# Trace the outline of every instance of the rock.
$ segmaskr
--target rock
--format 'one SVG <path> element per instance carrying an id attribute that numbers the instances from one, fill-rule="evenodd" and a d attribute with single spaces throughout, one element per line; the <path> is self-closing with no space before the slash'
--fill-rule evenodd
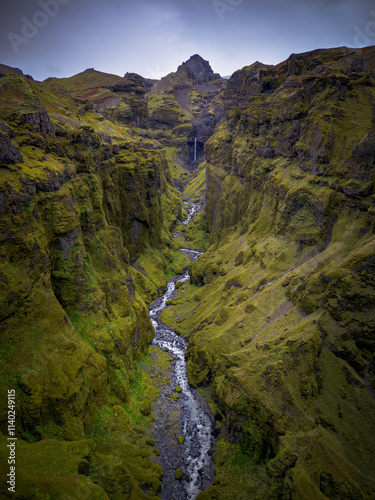
<path id="1" fill-rule="evenodd" d="M 181 469 L 179 468 L 178 467 L 175 471 L 175 472 L 174 476 L 176 480 L 181 480 L 183 477 L 183 473 Z"/>
<path id="2" fill-rule="evenodd" d="M 23 74 L 22 70 L 15 68 L 2 64 L 0 64 L 0 76 L 3 76 L 7 74 L 12 73 L 20 75 L 24 75 Z"/>
<path id="3" fill-rule="evenodd" d="M 13 144 L 9 137 L 4 134 L 0 132 L 0 164 L 4 165 L 18 163 L 22 163 L 23 159 L 21 154 Z"/>
<path id="4" fill-rule="evenodd" d="M 196 54 L 191 56 L 188 61 L 184 62 L 181 66 L 178 67 L 177 72 L 183 68 L 187 68 L 192 71 L 192 72 L 196 78 L 203 81 L 207 81 L 213 79 L 219 75 L 215 75 L 208 61 L 204 60 L 200 55 Z"/>

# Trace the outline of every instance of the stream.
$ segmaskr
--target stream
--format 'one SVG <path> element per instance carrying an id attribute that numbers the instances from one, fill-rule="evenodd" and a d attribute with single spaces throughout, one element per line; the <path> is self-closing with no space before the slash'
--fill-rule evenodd
<path id="1" fill-rule="evenodd" d="M 169 375 L 169 383 L 161 394 L 155 406 L 154 411 L 156 422 L 156 444 L 160 452 L 160 464 L 163 470 L 162 489 L 158 496 L 164 500 L 194 500 L 199 492 L 210 486 L 214 476 L 214 466 L 212 456 L 212 448 L 214 444 L 215 424 L 207 404 L 203 401 L 198 391 L 190 386 L 186 372 L 186 362 L 185 353 L 188 342 L 161 321 L 160 315 L 166 306 L 167 301 L 176 295 L 176 283 L 189 280 L 189 272 L 187 268 L 181 276 L 170 279 L 167 284 L 167 291 L 149 307 L 150 318 L 155 330 L 153 345 L 169 353 L 172 358 L 172 371 Z M 194 263 L 202 252 L 186 249 L 180 250 L 188 255 Z M 182 390 L 174 401 L 170 396 L 178 385 Z M 177 468 L 181 470 L 182 476 L 180 480 L 175 478 L 175 472 Z M 178 444 L 177 435 L 184 438 L 183 444 Z M 195 205 L 191 210 L 195 211 Z M 172 432 L 167 430 L 171 428 Z"/>

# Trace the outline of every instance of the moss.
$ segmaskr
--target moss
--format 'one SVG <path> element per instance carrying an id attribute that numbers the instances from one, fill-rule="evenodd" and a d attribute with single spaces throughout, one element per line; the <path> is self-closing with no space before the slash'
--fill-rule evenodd
<path id="1" fill-rule="evenodd" d="M 69 460 L 68 443 L 92 437 L 97 447 L 95 452 L 84 454 L 68 475 L 71 481 L 59 473 L 57 464 L 51 476 L 51 494 L 36 468 L 19 481 L 31 490 L 40 488 L 40 496 L 58 497 L 62 491 L 74 496 L 80 488 L 87 488 L 93 498 L 145 497 L 139 485 L 146 486 L 154 496 L 160 487 L 160 472 L 152 468 L 140 425 L 147 426 L 153 418 L 147 400 L 157 396 L 149 379 L 143 386 L 146 397 L 142 400 L 137 392 L 137 378 L 131 383 L 134 359 L 141 358 L 154 333 L 142 297 L 148 300 L 159 292 L 157 287 L 138 270 L 134 281 L 130 273 L 130 259 L 152 244 L 162 257 L 166 269 L 172 259 L 169 248 L 177 253 L 162 211 L 162 199 L 168 198 L 165 209 L 178 215 L 180 200 L 176 190 L 167 183 L 170 175 L 166 157 L 159 144 L 147 137 L 145 132 L 126 125 L 129 107 L 134 121 L 137 108 L 142 119 L 142 104 L 130 97 L 119 110 L 122 122 L 94 111 L 87 114 L 82 101 L 75 101 L 65 90 L 71 91 L 79 98 L 93 90 L 88 99 L 106 99 L 112 92 L 99 86 L 113 83 L 120 78 L 91 72 L 71 80 L 37 83 L 20 76 L 1 80 L 1 119 L 23 161 L 7 170 L 0 183 L 2 202 L 2 231 L 7 234 L 1 253 L 1 317 L 6 335 L 0 351 L 2 384 L 16 387 L 20 411 L 25 417 L 16 432 L 30 442 L 24 445 L 31 462 L 38 462 L 39 445 L 57 440 L 56 451 Z M 140 218 L 138 227 L 134 215 Z M 175 266 L 180 263 L 175 254 Z"/>
<path id="2" fill-rule="evenodd" d="M 183 474 L 181 470 L 182 469 L 177 468 L 175 471 L 175 472 L 174 476 L 176 480 L 181 480 L 183 476 Z"/>
<path id="3" fill-rule="evenodd" d="M 371 386 L 374 382 L 372 367 L 373 280 L 371 276 L 373 248 L 372 224 L 367 211 L 371 203 L 365 170 L 370 164 L 357 156 L 361 134 L 366 145 L 371 132 L 369 108 L 362 105 L 374 99 L 371 93 L 346 92 L 347 81 L 315 79 L 316 89 L 298 74 L 298 96 L 275 89 L 250 101 L 206 143 L 206 221 L 211 234 L 211 247 L 190 267 L 191 283 L 184 283 L 163 319 L 190 339 L 187 352 L 189 381 L 194 385 L 212 385 L 223 437 L 215 456 L 217 477 L 206 495 L 233 498 L 233 494 L 274 496 L 293 495 L 317 498 L 327 495 L 368 495 L 367 478 L 373 476 L 364 457 L 373 446 L 361 435 L 355 445 L 342 427 L 344 416 L 338 387 L 347 395 L 347 388 L 362 387 L 356 373 Z M 240 450 L 230 463 L 242 469 L 237 476 L 227 471 L 228 458 L 221 459 L 230 448 L 225 438 L 236 443 Z M 352 399 L 348 406 L 362 423 L 370 419 L 367 404 L 357 411 Z M 260 488 L 253 491 L 238 478 L 246 476 Z M 345 105 L 358 107 L 358 116 L 346 114 Z M 341 177 L 341 167 L 345 162 L 353 168 Z M 356 131 L 352 138 L 347 132 L 348 121 Z M 311 458 L 306 458 L 302 442 L 308 447 Z M 332 392 L 331 404 L 322 396 Z M 350 463 L 341 461 L 343 455 L 350 456 Z M 337 362 L 337 376 L 331 375 Z M 307 102 L 314 107 L 311 114 Z"/>
<path id="4" fill-rule="evenodd" d="M 371 51 L 340 49 L 294 55 L 279 66 L 269 67 L 257 63 L 234 74 L 220 97 L 221 79 L 200 89 L 186 68 L 157 83 L 148 96 L 152 132 L 146 130 L 148 118 L 144 81 L 88 71 L 69 79 L 49 80 L 41 84 L 14 74 L 0 79 L 0 117 L 12 163 L 6 164 L 1 179 L 1 233 L 7 237 L 1 247 L 1 317 L 4 336 L 0 351 L 2 385 L 16 388 L 22 419 L 18 424 L 22 494 L 57 497 L 67 492 L 73 496 L 82 489 L 92 498 L 150 498 L 160 489 L 161 470 L 152 465 L 151 454 L 159 455 L 148 440 L 147 429 L 153 418 L 150 403 L 158 393 L 147 370 L 149 358 L 134 367 L 134 360 L 141 358 L 154 333 L 144 303 L 155 299 L 170 276 L 180 273 L 187 260 L 178 252 L 181 243 L 207 251 L 191 268 L 191 281 L 179 286 L 179 294 L 163 313 L 163 320 L 189 339 L 187 363 L 190 382 L 195 386 L 211 384 L 221 435 L 215 454 L 216 476 L 213 485 L 199 496 L 205 498 L 261 497 L 268 498 L 372 498 L 374 490 L 373 444 L 374 330 L 373 124 L 374 76 L 358 70 L 371 66 Z M 205 145 L 205 161 L 189 179 L 183 165 L 189 163 L 189 143 L 206 128 L 209 136 L 227 107 L 227 119 Z M 186 231 L 185 241 L 172 239 L 171 230 L 179 230 L 184 211 L 172 178 L 186 182 L 184 198 L 206 205 Z M 42 462 L 47 462 L 48 482 L 43 475 Z"/>
<path id="5" fill-rule="evenodd" d="M 81 475 L 80 466 L 87 457 L 92 457 L 95 450 L 95 443 L 89 440 L 66 443 L 48 439 L 34 444 L 28 444 L 21 440 L 17 441 L 17 494 L 27 497 L 37 495 L 37 498 L 55 498 L 65 494 L 74 496 L 78 494 L 90 495 L 91 498 L 102 499 L 109 498 L 101 486 L 93 482 L 91 478 Z M 6 438 L 2 436 L 3 445 L 1 449 L 6 450 Z M 6 496 L 5 483 L 2 487 L 2 494 Z M 7 463 L 4 456 L 1 464 Z M 1 471 L 6 475 L 6 470 Z"/>

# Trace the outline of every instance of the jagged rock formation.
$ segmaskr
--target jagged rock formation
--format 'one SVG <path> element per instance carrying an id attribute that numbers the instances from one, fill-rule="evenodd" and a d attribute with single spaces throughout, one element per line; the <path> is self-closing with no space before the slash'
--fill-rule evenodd
<path id="1" fill-rule="evenodd" d="M 235 73 L 229 80 L 223 95 L 228 119 L 206 143 L 206 216 L 212 236 L 211 248 L 191 267 L 192 285 L 185 284 L 181 297 L 166 316 L 176 329 L 189 337 L 188 366 L 190 381 L 196 385 L 212 385 L 222 432 L 216 454 L 217 476 L 212 487 L 198 498 L 297 498 L 310 499 L 373 498 L 375 490 L 375 471 L 371 457 L 374 451 L 375 372 L 374 365 L 375 330 L 374 233 L 374 170 L 375 48 L 320 50 L 297 55 L 274 67 L 256 63 Z"/>
<path id="2" fill-rule="evenodd" d="M 191 56 L 189 60 L 183 63 L 179 66 L 177 71 L 181 71 L 185 68 L 188 68 L 193 73 L 194 77 L 202 81 L 206 81 L 213 80 L 217 78 L 221 78 L 219 74 L 214 74 L 214 73 L 208 61 L 204 60 L 200 55 L 196 54 Z"/>

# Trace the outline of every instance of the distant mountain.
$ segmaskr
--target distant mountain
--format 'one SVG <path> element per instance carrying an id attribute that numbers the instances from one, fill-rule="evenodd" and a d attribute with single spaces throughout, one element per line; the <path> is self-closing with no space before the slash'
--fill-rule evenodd
<path id="1" fill-rule="evenodd" d="M 220 95 L 225 88 L 226 82 L 219 74 L 214 73 L 208 61 L 196 54 L 180 65 L 175 72 L 166 76 L 154 85 L 148 94 L 150 117 L 150 125 L 154 132 L 156 138 L 162 142 L 164 146 L 173 149 L 175 157 L 187 165 L 191 165 L 196 156 L 198 163 L 204 159 L 203 147 L 205 142 L 214 132 L 217 126 L 224 118 L 224 111 Z"/>
<path id="2" fill-rule="evenodd" d="M 182 65 L 178 67 L 177 72 L 182 69 L 186 68 L 190 69 L 196 78 L 202 81 L 212 80 L 212 79 L 220 77 L 220 75 L 214 73 L 208 61 L 204 60 L 200 55 L 196 54 L 191 56 L 188 61 L 182 63 Z"/>
<path id="3" fill-rule="evenodd" d="M 12 74 L 16 74 L 23 75 L 23 73 L 20 69 L 11 67 L 3 64 L 0 64 L 0 75 Z"/>

